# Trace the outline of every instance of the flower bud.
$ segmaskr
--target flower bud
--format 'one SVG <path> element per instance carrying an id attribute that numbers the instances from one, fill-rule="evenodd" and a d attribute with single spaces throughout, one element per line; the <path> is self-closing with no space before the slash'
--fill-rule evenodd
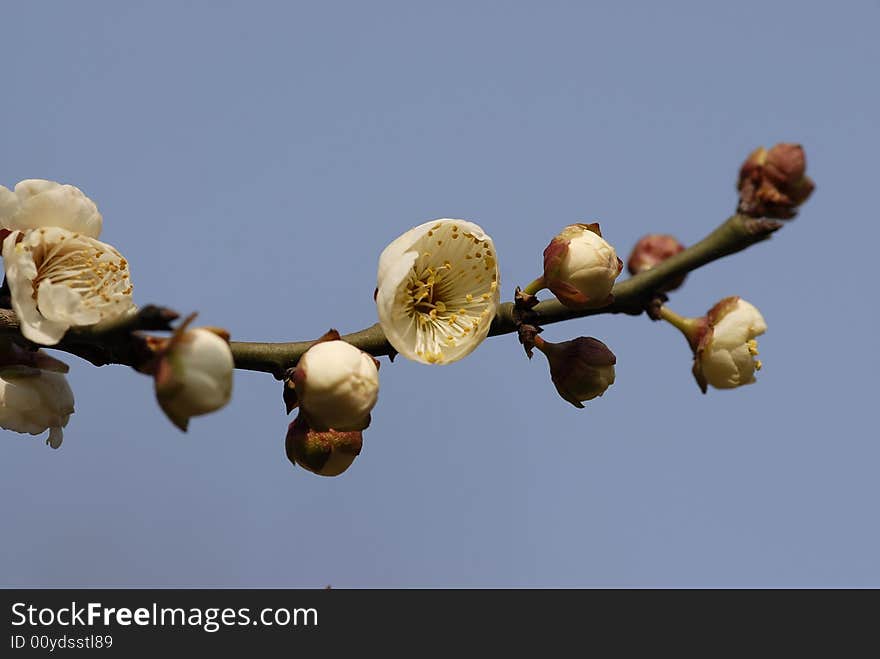
<path id="1" fill-rule="evenodd" d="M 524 290 L 528 293 L 534 293 L 542 287 L 548 288 L 562 304 L 570 308 L 600 307 L 612 303 L 611 291 L 615 281 L 622 269 L 622 263 L 612 246 L 602 238 L 598 223 L 569 225 L 555 237 L 544 251 L 544 276 Z"/>
<path id="2" fill-rule="evenodd" d="M 693 374 L 701 391 L 705 394 L 709 385 L 721 389 L 729 389 L 755 382 L 754 373 L 762 368 L 762 362 L 754 358 L 758 355 L 757 337 L 766 331 L 767 325 L 760 311 L 750 303 L 735 296 L 722 299 L 703 318 L 683 318 L 661 306 L 660 315 L 684 332 L 694 353 Z"/>
<path id="3" fill-rule="evenodd" d="M 651 234 L 643 237 L 634 246 L 627 263 L 628 270 L 633 276 L 650 269 L 670 257 L 686 249 L 677 239 L 670 235 L 658 234 Z M 667 292 L 679 288 L 685 280 L 685 275 L 683 274 L 665 283 L 658 292 Z"/>
<path id="4" fill-rule="evenodd" d="M 806 163 L 804 151 L 800 144 L 780 143 L 768 150 L 761 146 L 751 153 L 741 167 L 737 186 L 740 194 L 738 212 L 754 217 L 766 217 L 784 219 L 789 219 L 795 216 L 798 208 L 811 194 L 815 186 L 812 180 L 805 175 Z"/>
<path id="5" fill-rule="evenodd" d="M 37 435 L 49 430 L 46 444 L 57 449 L 63 441 L 63 429 L 67 424 L 70 416 L 74 411 L 74 396 L 65 376 L 68 369 L 65 364 L 40 351 L 27 351 L 5 340 L 0 347 L 0 427 L 17 432 Z"/>
<path id="6" fill-rule="evenodd" d="M 231 399 L 234 363 L 225 331 L 212 328 L 184 329 L 189 321 L 160 349 L 155 374 L 155 391 L 160 406 L 171 421 L 181 430 L 186 431 L 191 417 L 213 412 L 225 406 Z"/>
<path id="7" fill-rule="evenodd" d="M 550 366 L 551 379 L 561 397 L 576 407 L 583 408 L 583 402 L 603 395 L 609 386 L 614 383 L 616 358 L 604 343 L 592 337 L 581 337 L 556 344 L 546 341 L 539 336 L 534 336 L 534 346 L 546 355 Z"/>
<path id="8" fill-rule="evenodd" d="M 285 442 L 287 457 L 291 462 L 319 475 L 326 476 L 336 476 L 346 471 L 360 453 L 362 446 L 362 431 L 351 431 L 341 432 L 332 430 L 318 431 L 311 429 L 301 413 L 289 426 Z"/>
<path id="9" fill-rule="evenodd" d="M 80 189 L 74 186 L 40 179 L 21 180 L 11 191 L 0 185 L 0 228 L 23 231 L 33 229 L 53 227 L 64 229 L 96 239 L 102 230 L 102 217 L 93 201 L 84 195 Z"/>
<path id="10" fill-rule="evenodd" d="M 316 343 L 302 356 L 297 366 L 289 376 L 285 396 L 289 411 L 298 404 L 304 418 L 312 429 L 318 430 L 357 431 L 367 428 L 370 421 L 370 413 L 377 400 L 379 387 L 378 372 L 378 362 L 371 356 L 348 343 L 338 339 L 339 334 L 332 330 L 327 336 L 332 338 Z"/>

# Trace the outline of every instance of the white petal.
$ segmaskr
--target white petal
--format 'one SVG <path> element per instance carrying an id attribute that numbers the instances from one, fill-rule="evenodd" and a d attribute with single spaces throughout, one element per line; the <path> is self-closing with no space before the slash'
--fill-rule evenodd
<path id="1" fill-rule="evenodd" d="M 411 251 L 416 242 L 425 235 L 436 222 L 428 222 L 411 229 L 404 233 L 387 246 L 380 255 L 377 278 L 377 286 L 380 290 L 384 283 L 388 278 L 391 270 L 395 269 L 395 267 L 406 253 Z"/>
<path id="2" fill-rule="evenodd" d="M 32 255 L 21 243 L 17 244 L 17 233 L 13 233 L 4 240 L 2 253 L 7 281 L 10 288 L 13 309 L 18 317 L 22 334 L 31 341 L 44 345 L 54 345 L 58 343 L 68 328 L 69 324 L 52 321 L 44 317 L 37 308 L 37 302 L 33 296 L 33 281 L 37 272 Z"/>
<path id="3" fill-rule="evenodd" d="M 37 306 L 45 318 L 51 321 L 68 326 L 79 325 L 91 325 L 97 323 L 100 319 L 100 315 L 97 309 L 86 309 L 83 304 L 83 297 L 66 286 L 52 283 L 47 280 L 43 280 L 38 287 Z"/>
<path id="4" fill-rule="evenodd" d="M 303 355 L 298 366 L 305 377 L 297 380 L 297 394 L 300 405 L 313 429 L 320 430 L 354 431 L 364 429 L 369 415 L 377 400 L 379 387 L 378 370 L 372 358 L 357 348 L 341 340 L 317 343 Z"/>
<path id="5" fill-rule="evenodd" d="M 767 328 L 765 320 L 756 307 L 745 300 L 739 299 L 734 307 L 720 319 L 713 329 L 712 345 L 718 349 L 722 348 L 732 350 L 765 332 Z"/>
<path id="6" fill-rule="evenodd" d="M 0 188 L 0 226 L 13 230 L 27 230 L 40 228 L 57 227 L 80 233 L 96 239 L 99 235 L 102 227 L 102 218 L 93 201 L 84 195 L 80 189 L 71 185 L 62 185 L 56 182 L 39 179 L 31 179 L 18 182 L 13 193 L 5 188 Z"/>

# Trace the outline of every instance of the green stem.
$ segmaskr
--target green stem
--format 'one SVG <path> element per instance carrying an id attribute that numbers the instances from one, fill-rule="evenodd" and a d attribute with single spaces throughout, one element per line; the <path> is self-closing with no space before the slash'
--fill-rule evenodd
<path id="1" fill-rule="evenodd" d="M 523 293 L 534 295 L 538 292 L 546 287 L 545 285 L 543 276 L 536 279 L 529 284 L 523 289 Z"/>
<path id="2" fill-rule="evenodd" d="M 680 330 L 690 342 L 692 340 L 699 325 L 699 319 L 684 317 L 674 312 L 665 305 L 660 307 L 659 313 L 662 318 Z"/>

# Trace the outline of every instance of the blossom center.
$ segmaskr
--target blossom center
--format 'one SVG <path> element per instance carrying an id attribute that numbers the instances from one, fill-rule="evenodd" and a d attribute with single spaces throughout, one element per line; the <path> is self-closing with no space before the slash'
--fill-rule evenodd
<path id="1" fill-rule="evenodd" d="M 65 286 L 79 295 L 85 308 L 99 308 L 112 303 L 122 303 L 124 298 L 131 295 L 132 289 L 127 260 L 109 246 L 79 234 L 61 234 L 54 243 L 24 246 L 33 258 L 37 273 L 32 282 L 32 296 L 36 301 L 40 286 L 44 281 L 50 284 Z"/>

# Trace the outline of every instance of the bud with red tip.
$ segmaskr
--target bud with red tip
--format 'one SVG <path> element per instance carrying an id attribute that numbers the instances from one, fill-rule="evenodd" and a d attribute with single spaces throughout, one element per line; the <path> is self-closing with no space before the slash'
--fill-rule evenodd
<path id="1" fill-rule="evenodd" d="M 318 431 L 311 429 L 303 416 L 299 414 L 289 426 L 286 438 L 286 454 L 290 461 L 316 474 L 324 476 L 337 476 L 348 469 L 362 449 L 362 431 L 337 432 L 332 430 Z"/>
<path id="2" fill-rule="evenodd" d="M 634 247 L 627 262 L 628 271 L 633 275 L 650 269 L 670 257 L 682 252 L 685 248 L 674 236 L 663 234 L 650 234 L 641 238 Z M 684 282 L 686 275 L 682 274 L 666 283 L 661 287 L 660 292 L 667 292 L 679 288 Z"/>
<path id="3" fill-rule="evenodd" d="M 544 288 L 549 289 L 564 306 L 579 309 L 606 306 L 614 300 L 611 293 L 615 280 L 622 270 L 623 265 L 614 248 L 602 236 L 598 223 L 588 224 L 576 224 L 565 227 L 550 243 L 544 251 L 544 274 L 525 288 L 524 292 L 532 295 Z"/>
<path id="4" fill-rule="evenodd" d="M 604 343 L 592 337 L 581 337 L 556 344 L 547 341 L 536 335 L 533 339 L 534 346 L 546 356 L 550 365 L 551 379 L 561 397 L 576 407 L 583 408 L 583 402 L 603 395 L 609 386 L 614 383 L 616 357 Z"/>
<path id="5" fill-rule="evenodd" d="M 800 144 L 780 143 L 768 150 L 761 146 L 752 152 L 741 167 L 737 186 L 740 194 L 738 212 L 753 217 L 765 217 L 783 219 L 795 218 L 799 206 L 807 200 L 815 186 L 814 182 L 805 175 L 806 163 L 804 151 Z"/>

